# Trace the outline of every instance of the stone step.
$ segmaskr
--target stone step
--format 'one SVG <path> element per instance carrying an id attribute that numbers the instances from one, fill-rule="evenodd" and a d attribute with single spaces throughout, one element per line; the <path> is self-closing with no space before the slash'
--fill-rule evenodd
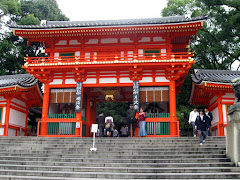
<path id="1" fill-rule="evenodd" d="M 68 155 L 62 154 L 44 154 L 44 157 L 52 157 L 57 158 L 55 157 L 61 158 L 59 157 L 66 158 L 76 158 L 74 157 L 83 158 L 91 158 L 89 157 L 96 158 L 103 157 L 108 158 L 106 157 L 113 158 L 124 158 L 139 159 L 137 158 L 144 159 L 165 159 L 172 158 L 224 158 L 227 156 L 224 154 L 195 154 L 175 154 L 165 155 L 167 154 L 162 155 L 156 154 L 158 155 L 153 155 L 151 154 L 146 156 L 145 154 L 132 155 L 128 155 L 110 154 L 98 154 L 93 153 L 89 154 L 72 154 Z M 43 154 L 36 153 L 32 154 L 34 153 L 28 154 L 30 153 L 24 154 L 19 154 L 1 153 L 0 160 L 2 156 L 3 157 L 43 157 Z"/>
<path id="2" fill-rule="evenodd" d="M 239 179 L 240 177 L 240 172 L 232 172 L 202 173 L 125 173 L 95 172 L 78 172 L 56 171 L 42 171 L 20 170 L 9 170 L 1 169 L 0 171 L 0 175 L 12 175 L 25 176 L 26 174 L 30 176 L 34 176 L 53 177 L 60 177 L 89 178 L 105 178 L 112 179 L 116 178 L 121 179 L 135 178 L 146 179 L 156 179 L 160 178 L 165 179 L 163 178 L 170 179 L 168 178 L 177 179 L 181 179 L 185 178 L 188 179 L 205 178 L 214 179 L 216 178 L 221 179 L 230 178 Z"/>
<path id="3" fill-rule="evenodd" d="M 104 163 L 98 161 L 100 160 L 95 160 L 98 162 L 73 162 L 53 161 L 37 161 L 9 160 L 0 160 L 0 164 L 8 164 L 27 165 L 33 165 L 33 166 L 37 165 L 56 166 L 69 166 L 88 167 L 139 167 L 143 168 L 144 167 L 148 168 L 153 167 L 169 167 L 173 168 L 178 167 L 224 167 L 233 167 L 235 163 L 231 162 L 185 162 L 157 163 L 126 163 L 119 163 L 113 162 L 115 163 L 110 162 Z"/>
<path id="4" fill-rule="evenodd" d="M 64 151 L 58 150 L 44 150 L 40 151 L 34 150 L 3 150 L 5 151 L 0 150 L 0 154 L 8 155 L 15 154 L 22 154 L 20 155 L 29 154 L 36 154 L 55 155 L 61 155 L 63 154 L 76 156 L 80 154 L 87 155 L 100 155 L 104 156 L 108 154 L 115 155 L 173 155 L 192 154 L 196 154 L 196 151 L 184 151 L 186 150 L 170 151 L 163 150 L 159 151 L 126 151 L 122 150 L 116 151 L 107 151 L 109 152 L 101 151 L 91 152 L 89 147 L 89 149 L 88 150 L 79 152 L 79 150 L 78 149 L 73 151 L 65 150 Z M 218 149 L 216 150 L 208 151 L 207 155 L 208 154 L 216 154 L 216 153 L 220 154 L 224 154 L 225 150 L 220 149 L 219 151 Z M 205 150 L 199 151 L 201 150 L 197 151 L 197 154 L 206 154 L 206 152 Z"/>
<path id="5" fill-rule="evenodd" d="M 164 159 L 166 158 L 160 159 L 139 159 L 141 158 L 136 159 L 126 158 L 127 159 L 120 158 L 122 159 L 117 158 L 113 158 L 107 157 L 109 158 L 103 157 L 99 157 L 98 160 L 99 161 L 103 163 L 113 162 L 118 163 L 159 163 L 182 162 L 226 162 L 230 161 L 229 158 L 185 158 L 176 158 Z M 96 158 L 92 157 L 93 158 L 88 158 L 70 157 L 66 158 L 52 157 L 33 157 L 15 156 L 0 156 L 0 160 L 20 160 L 31 161 L 29 160 L 36 161 L 45 161 L 64 162 L 95 162 L 96 160 Z"/>
<path id="6" fill-rule="evenodd" d="M 216 167 L 187 167 L 181 168 L 183 167 L 169 168 L 164 168 L 166 167 L 160 168 L 148 168 L 134 167 L 136 168 L 130 167 L 88 167 L 68 166 L 44 166 L 34 165 L 36 166 L 28 165 L 16 165 L 4 164 L 0 164 L 0 169 L 19 170 L 24 170 L 45 171 L 55 171 L 86 172 L 103 172 L 132 173 L 189 173 L 193 172 L 191 173 L 218 172 L 240 172 L 240 168 L 234 167 L 220 167 L 222 168 Z"/>

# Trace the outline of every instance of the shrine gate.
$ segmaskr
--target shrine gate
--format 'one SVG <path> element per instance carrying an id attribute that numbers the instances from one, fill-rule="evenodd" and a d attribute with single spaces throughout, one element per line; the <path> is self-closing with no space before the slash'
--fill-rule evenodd
<path id="1" fill-rule="evenodd" d="M 90 136 L 90 128 L 91 124 L 96 122 L 96 103 L 104 100 L 133 102 L 134 106 L 137 110 L 142 106 L 147 113 L 147 137 L 175 137 L 179 136 L 179 123 L 176 116 L 176 94 L 180 92 L 180 88 L 189 70 L 194 63 L 193 54 L 189 48 L 190 41 L 191 37 L 196 35 L 203 25 L 206 17 L 190 18 L 186 18 L 182 16 L 169 17 L 141 19 L 111 20 L 87 21 L 42 21 L 40 25 L 16 25 L 12 26 L 15 35 L 28 39 L 28 44 L 36 42 L 40 42 L 45 49 L 46 57 L 26 57 L 24 67 L 32 75 L 44 83 L 44 92 L 42 118 L 38 126 L 39 131 L 38 136 L 52 136 L 56 137 L 61 136 Z"/>

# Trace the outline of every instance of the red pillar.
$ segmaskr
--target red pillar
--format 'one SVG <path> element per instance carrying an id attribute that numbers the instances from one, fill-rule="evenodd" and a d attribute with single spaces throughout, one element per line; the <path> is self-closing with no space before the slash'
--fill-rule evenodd
<path id="1" fill-rule="evenodd" d="M 178 134 L 178 130 L 176 114 L 176 94 L 175 81 L 173 80 L 170 81 L 169 90 L 169 98 L 170 112 L 170 116 L 169 116 L 171 120 L 170 125 L 170 135 L 174 135 L 177 136 Z"/>
<path id="2" fill-rule="evenodd" d="M 5 125 L 4 132 L 4 136 L 8 136 L 9 122 L 10 111 L 10 107 L 11 99 L 13 98 L 7 97 L 6 111 L 5 118 Z"/>
<path id="3" fill-rule="evenodd" d="M 47 83 L 45 83 L 44 86 L 43 104 L 42 109 L 42 120 L 41 118 L 42 123 L 41 124 L 40 135 L 47 135 L 47 123 L 44 123 L 45 120 L 46 122 L 48 118 L 49 102 L 50 93 L 49 84 Z"/>
<path id="4" fill-rule="evenodd" d="M 91 113 L 90 108 L 91 100 L 89 94 L 87 94 L 87 98 L 86 111 L 87 126 L 87 129 L 86 136 L 90 136 L 90 129 L 92 122 Z"/>
<path id="5" fill-rule="evenodd" d="M 222 102 L 222 98 L 219 94 L 218 96 L 218 100 L 217 98 L 218 102 L 218 111 L 219 115 L 218 130 L 218 136 L 224 136 L 224 132 L 223 119 L 223 115 Z"/>
<path id="6" fill-rule="evenodd" d="M 25 122 L 25 131 L 26 129 L 24 136 L 28 136 L 27 135 L 28 130 L 27 132 L 28 124 L 28 119 L 29 107 L 27 105 L 27 110 Z"/>

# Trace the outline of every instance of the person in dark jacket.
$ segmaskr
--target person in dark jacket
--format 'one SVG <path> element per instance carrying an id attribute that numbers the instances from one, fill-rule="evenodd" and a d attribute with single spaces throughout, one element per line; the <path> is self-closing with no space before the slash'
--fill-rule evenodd
<path id="1" fill-rule="evenodd" d="M 202 143 L 205 142 L 206 135 L 207 131 L 206 133 L 207 126 L 206 121 L 206 116 L 204 116 L 204 114 L 203 110 L 199 110 L 201 111 L 198 113 L 200 113 L 197 117 L 195 123 L 195 129 L 198 130 L 199 137 L 200 141 L 200 145 L 204 144 Z"/>
<path id="2" fill-rule="evenodd" d="M 131 134 L 131 124 L 132 126 L 132 133 L 134 138 L 135 134 L 135 128 L 136 118 L 135 118 L 137 111 L 138 110 L 134 109 L 133 104 L 130 104 L 130 108 L 128 109 L 126 114 L 127 116 L 128 131 L 128 135 L 130 138 Z"/>
<path id="3" fill-rule="evenodd" d="M 100 137 L 104 137 L 104 133 L 105 123 L 105 119 L 103 111 L 102 113 L 100 113 L 98 117 L 99 128 L 100 134 L 99 132 L 100 136 Z"/>
<path id="4" fill-rule="evenodd" d="M 206 118 L 207 130 L 207 136 L 210 136 L 211 134 L 211 122 L 213 119 L 212 113 L 210 112 L 209 112 L 208 108 L 206 108 L 204 109 Z"/>

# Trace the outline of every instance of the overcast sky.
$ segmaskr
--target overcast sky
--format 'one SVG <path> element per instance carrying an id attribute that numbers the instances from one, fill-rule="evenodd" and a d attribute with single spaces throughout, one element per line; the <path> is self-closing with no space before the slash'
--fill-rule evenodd
<path id="1" fill-rule="evenodd" d="M 152 18 L 161 16 L 161 11 L 167 4 L 167 0 L 56 0 L 60 8 L 65 15 L 70 18 L 71 21 L 97 20 L 116 19 L 124 19 L 145 18 Z"/>

